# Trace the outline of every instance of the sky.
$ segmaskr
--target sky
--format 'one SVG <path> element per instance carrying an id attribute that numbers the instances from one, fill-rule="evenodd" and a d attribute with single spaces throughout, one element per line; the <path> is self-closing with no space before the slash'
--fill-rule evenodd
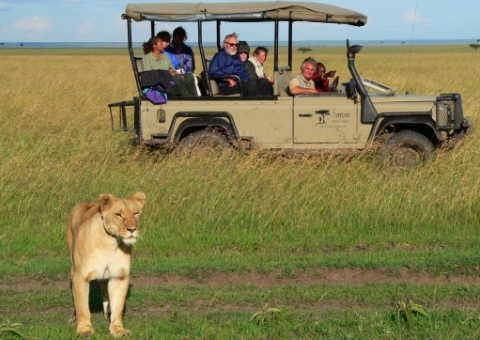
<path id="1" fill-rule="evenodd" d="M 298 22 L 294 24 L 294 40 L 342 40 L 346 39 L 357 40 L 438 40 L 471 39 L 475 43 L 480 37 L 480 0 L 403 0 L 399 1 L 387 0 L 339 0 L 322 2 L 360 12 L 368 17 L 367 24 L 362 27 L 316 23 Z M 167 2 L 162 0 L 152 1 L 146 0 L 121 2 L 117 0 L 0 0 L 0 42 L 126 42 L 127 38 L 126 22 L 120 18 L 128 3 Z M 271 41 L 273 37 L 273 23 L 253 24 L 223 23 L 221 35 L 237 32 L 241 40 L 254 41 Z M 197 42 L 197 27 L 195 23 L 157 23 L 156 27 L 159 31 L 165 29 L 171 31 L 180 24 L 189 32 L 189 42 Z M 149 24 L 145 23 L 133 23 L 133 41 L 140 42 L 147 40 L 150 34 Z M 215 41 L 214 24 L 209 22 L 203 26 L 203 42 Z M 287 30 L 280 25 L 280 40 L 287 40 Z M 220 2 L 215 0 L 203 0 L 202 2 Z"/>

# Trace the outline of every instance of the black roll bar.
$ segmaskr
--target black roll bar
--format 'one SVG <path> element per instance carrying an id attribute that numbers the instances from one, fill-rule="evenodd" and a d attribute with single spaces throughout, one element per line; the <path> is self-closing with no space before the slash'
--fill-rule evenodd
<path id="1" fill-rule="evenodd" d="M 127 18 L 127 27 L 128 45 L 129 55 L 131 60 L 132 68 L 133 68 L 138 92 L 140 98 L 142 96 L 142 92 L 141 89 L 139 76 L 138 69 L 134 56 L 133 46 L 132 39 L 132 35 L 131 18 Z"/>
<path id="2" fill-rule="evenodd" d="M 277 20 L 275 20 L 274 25 L 274 71 L 278 71 L 278 61 L 279 35 L 279 21 Z"/>
<path id="3" fill-rule="evenodd" d="M 288 33 L 288 66 L 290 66 L 290 70 L 292 70 L 292 52 L 293 30 L 293 21 L 290 19 L 288 22 L 288 28 L 289 26 Z"/>

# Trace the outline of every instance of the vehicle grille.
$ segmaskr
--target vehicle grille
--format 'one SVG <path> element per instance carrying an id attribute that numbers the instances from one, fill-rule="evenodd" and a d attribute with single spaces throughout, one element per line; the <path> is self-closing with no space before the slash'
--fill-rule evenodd
<path id="1" fill-rule="evenodd" d="M 461 98 L 459 94 L 441 94 L 436 101 L 436 119 L 437 129 L 441 130 L 445 130 L 458 129 L 463 118 L 463 115 L 461 103 Z"/>

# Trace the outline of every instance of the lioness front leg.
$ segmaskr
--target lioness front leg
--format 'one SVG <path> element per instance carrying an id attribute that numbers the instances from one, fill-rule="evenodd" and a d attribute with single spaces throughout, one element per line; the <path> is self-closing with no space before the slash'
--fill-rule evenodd
<path id="1" fill-rule="evenodd" d="M 123 312 L 125 304 L 126 296 L 128 291 L 129 283 L 129 278 L 130 277 L 126 276 L 122 278 L 113 278 L 109 280 L 108 287 L 108 291 L 110 299 L 110 333 L 115 337 L 119 337 L 123 336 L 130 335 L 130 331 L 124 329 L 123 324 Z"/>
<path id="2" fill-rule="evenodd" d="M 80 277 L 72 276 L 72 290 L 75 307 L 75 319 L 77 327 L 77 333 L 83 335 L 91 335 L 95 332 L 91 323 L 91 318 L 88 301 L 89 297 L 89 283 Z"/>

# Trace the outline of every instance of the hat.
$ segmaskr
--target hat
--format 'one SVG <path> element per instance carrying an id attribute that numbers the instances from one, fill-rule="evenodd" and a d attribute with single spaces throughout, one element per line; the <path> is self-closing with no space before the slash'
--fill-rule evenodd
<path id="1" fill-rule="evenodd" d="M 250 53 L 250 48 L 247 42 L 245 41 L 239 41 L 239 44 L 237 49 L 237 53 L 245 52 Z"/>

